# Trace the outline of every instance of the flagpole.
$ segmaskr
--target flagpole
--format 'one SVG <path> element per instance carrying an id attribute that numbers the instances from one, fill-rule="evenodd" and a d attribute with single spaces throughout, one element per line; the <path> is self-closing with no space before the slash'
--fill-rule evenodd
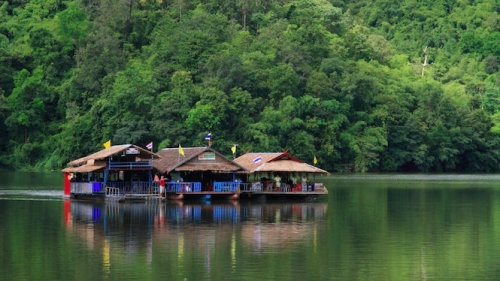
<path id="1" fill-rule="evenodd" d="M 153 166 L 154 168 L 153 160 L 154 162 L 154 158 L 152 152 L 153 154 L 152 150 L 153 152 L 153 147 L 151 144 L 151 150 L 150 148 L 151 156 L 150 168 L 151 167 L 149 170 L 148 175 L 149 173 L 148 182 L 148 186 L 150 186 L 151 187 L 153 182 L 152 171 Z M 151 142 L 152 144 L 154 143 L 152 142 Z"/>
<path id="2" fill-rule="evenodd" d="M 206 140 L 208 140 L 208 147 L 211 147 L 211 135 L 212 137 L 211 132 L 209 132 L 205 137 Z"/>
<path id="3" fill-rule="evenodd" d="M 231 150 L 233 154 L 233 159 L 237 158 L 236 157 L 236 149 L 238 145 L 239 144 L 234 143 L 231 149 Z"/>

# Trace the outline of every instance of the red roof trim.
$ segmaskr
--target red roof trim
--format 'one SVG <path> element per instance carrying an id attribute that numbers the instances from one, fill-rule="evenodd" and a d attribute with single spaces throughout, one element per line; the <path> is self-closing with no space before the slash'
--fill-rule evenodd
<path id="1" fill-rule="evenodd" d="M 304 163 L 304 162 L 288 153 L 288 149 L 281 154 L 274 158 L 266 162 L 271 162 L 279 160 L 283 160 L 283 158 L 288 158 L 285 160 L 291 160 L 300 163 Z"/>

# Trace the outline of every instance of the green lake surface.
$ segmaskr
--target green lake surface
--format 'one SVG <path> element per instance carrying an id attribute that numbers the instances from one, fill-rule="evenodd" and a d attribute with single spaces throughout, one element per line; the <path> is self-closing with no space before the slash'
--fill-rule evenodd
<path id="1" fill-rule="evenodd" d="M 269 201 L 264 203 L 241 200 L 236 202 L 155 202 L 129 203 L 72 201 L 62 197 L 62 173 L 0 172 L 0 280 L 239 280 L 500 280 L 500 175 L 364 174 L 335 174 L 322 179 L 329 191 L 328 196 L 319 201 Z"/>

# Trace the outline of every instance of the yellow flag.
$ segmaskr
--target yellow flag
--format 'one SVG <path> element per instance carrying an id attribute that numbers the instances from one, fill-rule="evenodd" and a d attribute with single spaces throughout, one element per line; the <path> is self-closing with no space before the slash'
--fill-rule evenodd
<path id="1" fill-rule="evenodd" d="M 231 149 L 232 153 L 235 154 L 236 152 L 236 146 L 234 143 Z"/>
<path id="2" fill-rule="evenodd" d="M 314 165 L 316 165 L 318 161 L 317 160 L 316 156 L 315 155 L 313 161 Z"/>
<path id="3" fill-rule="evenodd" d="M 180 154 L 185 157 L 184 151 L 180 144 L 179 145 L 179 154 Z"/>
<path id="4" fill-rule="evenodd" d="M 104 149 L 108 149 L 111 145 L 111 140 L 108 140 L 108 141 L 103 144 L 103 146 L 106 148 Z"/>

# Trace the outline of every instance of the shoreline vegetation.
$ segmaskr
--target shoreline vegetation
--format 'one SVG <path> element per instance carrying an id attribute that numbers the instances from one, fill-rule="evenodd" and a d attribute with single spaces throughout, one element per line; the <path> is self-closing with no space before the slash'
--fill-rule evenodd
<path id="1" fill-rule="evenodd" d="M 498 1 L 403 1 L 300 0 L 292 1 L 180 1 L 126 0 L 104 1 L 85 0 L 69 1 L 5 1 L 0 6 L 0 151 L 0 170 L 33 171 L 61 170 L 75 156 L 88 154 L 101 149 L 104 142 L 137 144 L 142 147 L 154 142 L 153 152 L 168 147 L 206 145 L 205 135 L 211 131 L 213 148 L 231 158 L 249 151 L 281 152 L 285 150 L 330 172 L 498 172 L 500 168 L 500 18 Z"/>

